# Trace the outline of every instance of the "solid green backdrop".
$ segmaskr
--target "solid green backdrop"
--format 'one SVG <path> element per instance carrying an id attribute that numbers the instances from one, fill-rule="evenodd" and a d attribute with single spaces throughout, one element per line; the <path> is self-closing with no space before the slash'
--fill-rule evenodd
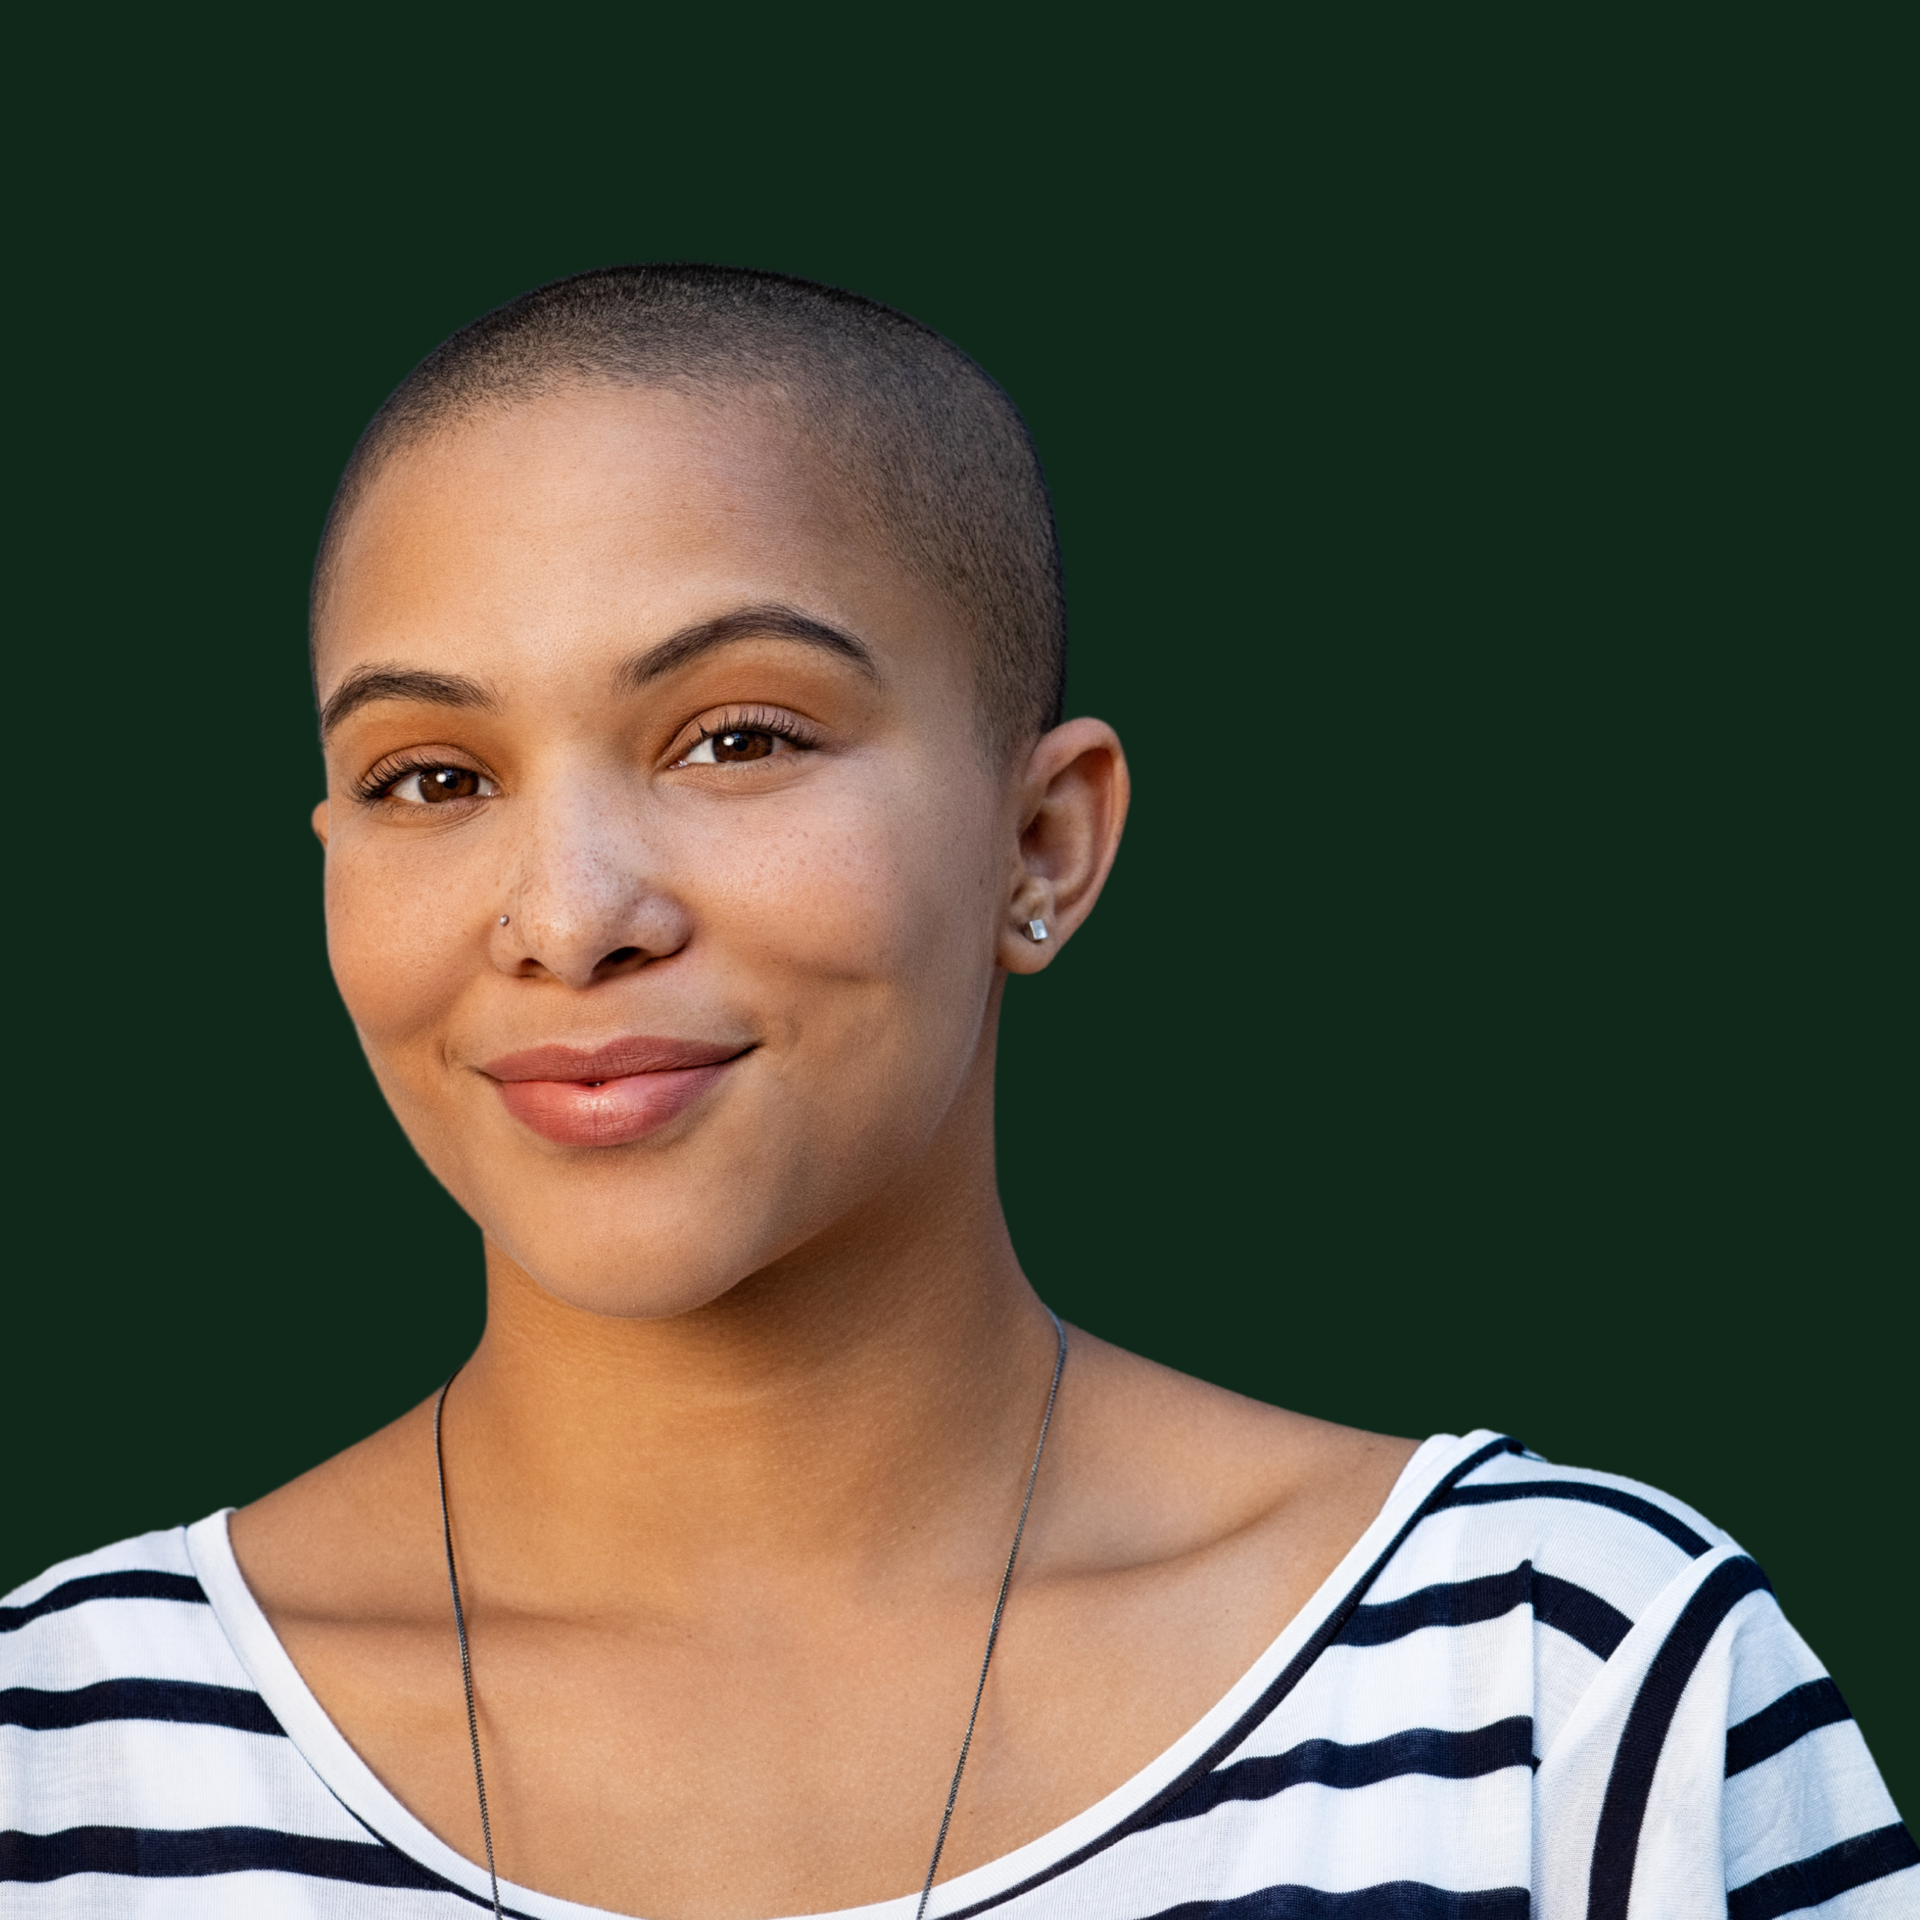
<path id="1" fill-rule="evenodd" d="M 15 479 L 9 880 L 17 1179 L 0 1427 L 9 1473 L 0 1586 L 111 1538 L 249 1499 L 418 1401 L 470 1347 L 482 1307 L 478 1241 L 385 1115 L 327 977 L 309 808 L 321 789 L 302 639 L 306 571 L 332 484 L 362 422 L 411 363 L 461 321 L 545 278 L 622 259 L 696 258 L 764 265 L 854 287 L 937 325 L 986 364 L 1029 414 L 1055 490 L 1070 576 L 1073 708 L 1112 718 L 1134 756 L 1135 822 L 1100 914 L 1050 973 L 1009 993 L 1000 1113 L 1004 1188 L 1018 1248 L 1043 1295 L 1072 1321 L 1248 1393 L 1395 1433 L 1502 1427 L 1552 1457 L 1650 1478 L 1736 1532 L 1836 1675 L 1906 1805 L 1920 1785 L 1920 1697 L 1911 1645 L 1915 1268 L 1904 1110 L 1912 839 L 1900 812 L 1897 674 L 1913 632 L 1892 581 L 1900 281 L 1888 225 L 1892 51 L 1859 38 L 1628 38 L 1370 17 L 1335 42 L 1221 12 L 1100 24 L 986 10 L 963 18 L 729 16 L 723 29 L 597 13 L 213 23 L 101 20 L 32 42 L 16 101 Z"/>

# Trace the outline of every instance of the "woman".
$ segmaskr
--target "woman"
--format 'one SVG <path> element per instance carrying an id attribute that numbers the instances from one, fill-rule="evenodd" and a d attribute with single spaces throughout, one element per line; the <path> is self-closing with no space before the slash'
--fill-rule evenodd
<path id="1" fill-rule="evenodd" d="M 1734 1543 L 1677 1502 L 1612 1477 L 1550 1467 L 1492 1434 L 1395 1441 L 1252 1404 L 1059 1327 L 1020 1274 L 994 1189 L 994 1030 L 1006 976 L 1041 970 L 1094 908 L 1128 805 L 1121 744 L 1098 720 L 1061 720 L 1065 625 L 1045 486 L 1016 413 L 965 356 L 897 314 L 809 284 L 718 269 L 641 267 L 563 281 L 474 324 L 422 364 L 375 419 L 343 481 L 317 565 L 312 641 L 329 785 L 319 809 L 334 972 L 379 1082 L 420 1154 L 485 1232 L 490 1309 L 481 1346 L 441 1395 L 257 1505 L 58 1566 L 13 1596 L 3 1622 L 4 1914 L 720 1916 L 1627 1915 L 1893 1914 L 1920 1902 L 1920 1862 L 1836 1693 Z M 1191 934 L 1173 915 L 1142 990 L 1190 991 Z"/>

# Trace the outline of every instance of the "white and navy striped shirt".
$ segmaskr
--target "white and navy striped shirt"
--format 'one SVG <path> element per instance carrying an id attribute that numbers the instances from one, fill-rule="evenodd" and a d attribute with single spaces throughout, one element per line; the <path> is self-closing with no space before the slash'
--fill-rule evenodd
<path id="1" fill-rule="evenodd" d="M 1920 1858 L 1836 1689 L 1780 1613 L 1758 1567 L 1703 1518 L 1658 1492 L 1610 1475 L 1553 1467 L 1491 1433 L 1430 1439 L 1409 1464 L 1382 1512 L 1316 1596 L 1226 1697 L 1171 1749 L 1093 1808 L 1008 1856 L 942 1883 L 932 1912 L 949 1920 L 1529 1920 L 1766 1920 L 1817 1909 L 1823 1920 L 1920 1916 Z M 53 1567 L 0 1605 L 0 1917 L 230 1920 L 449 1920 L 489 1905 L 485 1873 L 430 1834 L 373 1776 L 309 1693 L 238 1574 L 221 1514 Z M 600 1911 L 503 1884 L 506 1909 L 529 1920 L 594 1920 Z M 913 1899 L 859 1908 L 860 1920 L 911 1920 Z"/>

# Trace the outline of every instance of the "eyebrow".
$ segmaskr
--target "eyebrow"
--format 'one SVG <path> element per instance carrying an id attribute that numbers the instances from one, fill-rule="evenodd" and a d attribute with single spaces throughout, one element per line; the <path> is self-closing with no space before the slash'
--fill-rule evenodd
<path id="1" fill-rule="evenodd" d="M 848 660 L 870 677 L 878 678 L 878 667 L 871 650 L 854 636 L 783 604 L 742 607 L 683 629 L 624 662 L 616 676 L 622 690 L 637 690 L 711 651 L 749 639 L 775 637 L 818 648 Z M 395 700 L 463 709 L 497 710 L 498 700 L 485 686 L 470 677 L 374 664 L 351 671 L 322 707 L 320 731 L 323 740 L 351 714 L 372 703 Z"/>
<path id="2" fill-rule="evenodd" d="M 627 660 L 618 672 L 618 683 L 623 690 L 637 690 L 715 649 L 750 639 L 781 638 L 827 651 L 851 662 L 870 678 L 878 678 L 878 665 L 870 648 L 856 637 L 791 607 L 776 603 L 743 607 L 686 628 Z"/>
<path id="3" fill-rule="evenodd" d="M 384 700 L 401 700 L 463 709 L 496 709 L 496 698 L 479 682 L 463 676 L 385 666 L 367 666 L 351 671 L 325 703 L 321 711 L 320 730 L 323 741 L 344 719 L 364 706 Z"/>

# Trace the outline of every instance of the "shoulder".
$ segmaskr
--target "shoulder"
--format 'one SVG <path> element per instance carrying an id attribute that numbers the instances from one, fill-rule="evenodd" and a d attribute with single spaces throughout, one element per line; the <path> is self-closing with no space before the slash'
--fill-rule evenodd
<path id="1" fill-rule="evenodd" d="M 185 1674 L 221 1665 L 225 1645 L 192 1564 L 185 1527 L 141 1535 L 57 1564 L 0 1599 L 0 1686 L 69 1689 L 137 1674 Z"/>
<path id="2" fill-rule="evenodd" d="M 1274 1407 L 1178 1372 L 1075 1330 L 1063 1384 L 1056 1440 L 1058 1487 L 1066 1491 L 1063 1548 L 1075 1560 L 1134 1566 L 1182 1561 L 1230 1544 L 1238 1551 L 1268 1537 L 1297 1568 L 1329 1571 L 1376 1517 L 1419 1443 L 1350 1428 Z"/>
<path id="3" fill-rule="evenodd" d="M 436 1613 L 445 1600 L 444 1576 L 438 1554 L 440 1519 L 433 1469 L 433 1401 L 429 1398 L 393 1422 L 233 1514 L 229 1531 L 233 1552 L 253 1597 L 279 1632 L 301 1621 L 340 1622 Z"/>
<path id="4" fill-rule="evenodd" d="M 1795 1890 L 1795 1908 L 1914 1869 L 1919 1860 L 1834 1682 L 1780 1611 L 1764 1573 L 1726 1532 L 1670 1494 L 1622 1476 L 1548 1463 L 1495 1435 L 1477 1441 L 1430 1490 L 1339 1636 L 1362 1647 L 1429 1640 L 1424 1658 L 1487 1678 L 1504 1668 L 1513 1710 L 1528 1706 L 1533 1750 L 1537 1891 L 1550 1911 L 1594 1899 L 1602 1910 L 1625 1914 L 1629 1895 L 1663 1913 L 1787 1910 L 1772 1902 Z"/>
<path id="5" fill-rule="evenodd" d="M 219 1623 L 193 1566 L 186 1528 L 139 1536 L 60 1563 L 0 1600 L 0 1794 L 15 1827 L 37 1834 L 97 1825 L 109 1814 L 174 1790 L 183 1767 L 203 1768 L 221 1743 L 245 1734 L 275 1736 L 281 1733 Z"/>
<path id="6" fill-rule="evenodd" d="M 1537 1613 L 1605 1658 L 1662 1593 L 1711 1553 L 1735 1546 L 1728 1535 L 1692 1507 L 1653 1487 L 1620 1475 L 1548 1462 L 1506 1436 L 1483 1432 L 1468 1436 L 1425 1493 L 1370 1602 L 1428 1587 L 1503 1579 L 1526 1584 Z M 1486 1605 L 1500 1596 L 1475 1585 Z M 1462 1592 L 1448 1604 L 1469 1604 Z"/>
<path id="7" fill-rule="evenodd" d="M 1787 1911 L 1920 1869 L 1920 1862 L 1836 1688 L 1778 1608 L 1763 1572 L 1726 1532 L 1673 1495 L 1623 1476 L 1547 1462 L 1496 1433 L 1437 1440 L 1394 1495 L 1381 1548 L 1325 1620 L 1326 1649 L 1301 1686 L 1286 1724 L 1340 1741 L 1393 1735 L 1462 1779 L 1527 1768 L 1535 1897 L 1541 1910 L 1628 1913 L 1628 1903 L 1672 1916 Z"/>
<path id="8" fill-rule="evenodd" d="M 23 1889 L 5 1913 L 191 1913 L 205 1920 L 316 1913 L 316 1883 L 444 1890 L 436 1878 L 371 1837 L 306 1763 L 260 1692 L 221 1620 L 231 1606 L 230 1569 L 223 1570 L 225 1515 L 217 1514 L 193 1527 L 150 1533 L 59 1564 L 0 1599 L 0 1825 L 0 1885 Z"/>
<path id="9" fill-rule="evenodd" d="M 1408 1658 L 1424 1643 L 1432 1654 L 1485 1665 L 1496 1642 L 1505 1650 L 1495 1665 L 1525 1659 L 1536 1755 L 1546 1756 L 1610 1669 L 1617 1674 L 1663 1631 L 1662 1624 L 1714 1568 L 1731 1561 L 1747 1572 L 1717 1578 L 1765 1584 L 1728 1535 L 1683 1501 L 1625 1476 L 1549 1463 L 1508 1437 L 1482 1432 L 1453 1443 L 1428 1464 L 1429 1477 L 1379 1564 L 1369 1575 L 1339 1636 L 1347 1646 L 1407 1645 Z"/>

